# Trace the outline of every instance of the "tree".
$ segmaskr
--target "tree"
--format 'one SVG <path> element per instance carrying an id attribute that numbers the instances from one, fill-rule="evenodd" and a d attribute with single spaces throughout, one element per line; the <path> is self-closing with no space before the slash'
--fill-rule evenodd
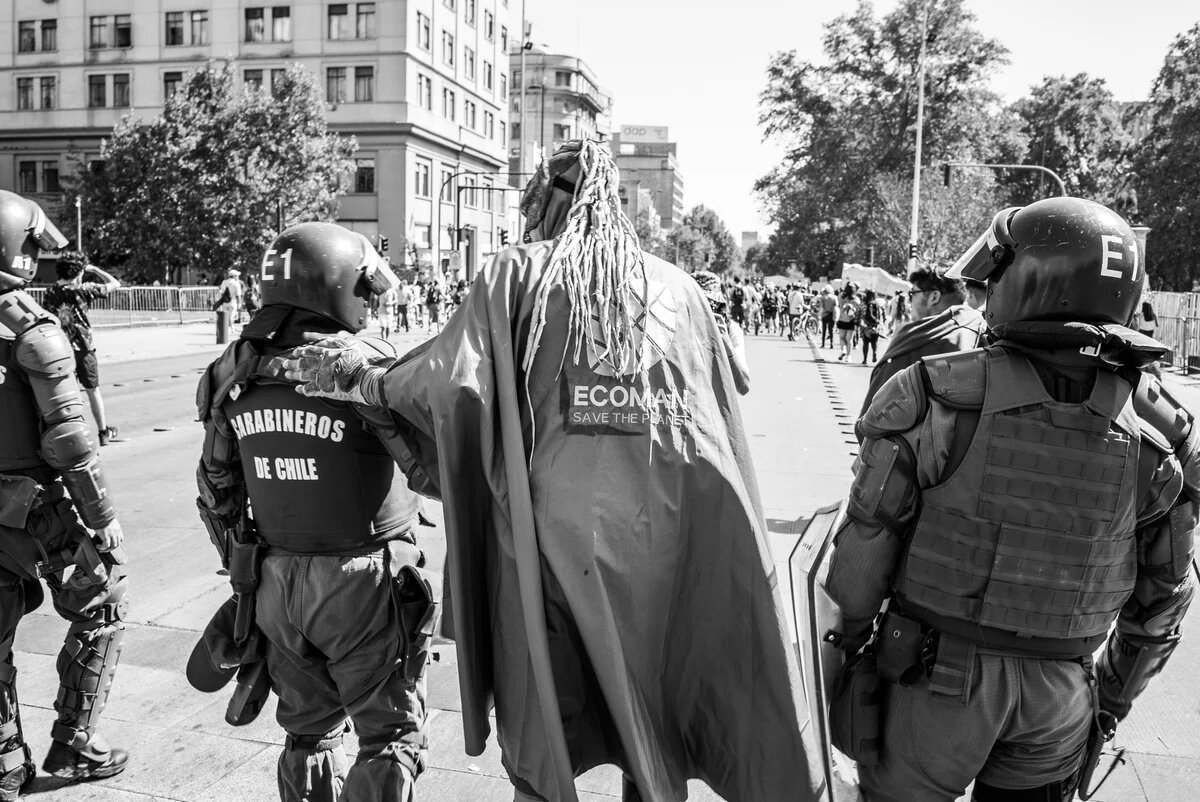
<path id="1" fill-rule="evenodd" d="M 1152 88 L 1148 105 L 1149 127 L 1135 160 L 1139 210 L 1146 224 L 1153 229 L 1147 256 L 1148 273 L 1155 288 L 1189 291 L 1200 277 L 1200 260 L 1196 243 L 1200 241 L 1200 163 L 1195 156 L 1200 150 L 1200 28 L 1200 23 L 1174 39 Z"/>
<path id="2" fill-rule="evenodd" d="M 775 227 L 780 250 L 794 254 L 811 277 L 839 269 L 844 253 L 863 253 L 868 245 L 876 245 L 883 265 L 898 270 L 903 264 L 908 234 L 897 240 L 894 227 L 879 226 L 880 187 L 892 192 L 896 181 L 911 180 L 915 135 L 918 60 L 921 44 L 921 0 L 903 0 L 895 10 L 878 20 L 870 3 L 862 0 L 852 14 L 841 16 L 826 25 L 823 47 L 828 63 L 820 65 L 800 60 L 794 51 L 777 54 L 769 64 L 767 86 L 760 97 L 760 120 L 765 136 L 782 142 L 788 150 L 781 165 L 758 182 L 757 190 Z M 1013 122 L 1000 113 L 999 97 L 986 87 L 987 78 L 1007 59 L 1005 47 L 976 30 L 973 15 L 964 8 L 964 0 L 932 0 L 929 4 L 923 159 L 927 165 L 945 161 L 994 161 L 1017 152 L 1022 142 Z"/>
<path id="3" fill-rule="evenodd" d="M 1018 120 L 1028 143 L 1018 162 L 1049 167 L 1062 177 L 1068 195 L 1104 201 L 1111 195 L 1120 177 L 1123 154 L 1131 143 L 1122 126 L 1120 110 L 1104 80 L 1081 73 L 1070 78 L 1047 76 L 1040 85 L 1033 87 L 1030 94 L 1009 107 Z M 1059 194 L 1057 187 L 1047 176 L 1021 171 L 1004 176 L 1012 204 L 1023 205 L 1038 199 Z"/>
<path id="4" fill-rule="evenodd" d="M 229 61 L 214 61 L 188 73 L 166 105 L 162 116 L 148 123 L 127 116 L 102 145 L 99 166 L 78 171 L 69 190 L 81 196 L 93 259 L 138 280 L 179 282 L 189 271 L 217 276 L 227 268 L 255 269 L 266 244 L 284 227 L 302 221 L 333 219 L 353 168 L 354 141 L 328 132 L 323 95 L 315 77 L 300 65 L 290 67 L 271 90 L 244 85 Z"/>
<path id="5" fill-rule="evenodd" d="M 703 205 L 697 205 L 685 214 L 681 224 L 668 232 L 667 241 L 673 256 L 677 253 L 677 266 L 689 270 L 704 269 L 719 273 L 734 271 L 741 266 L 741 252 L 737 243 L 715 211 Z"/>

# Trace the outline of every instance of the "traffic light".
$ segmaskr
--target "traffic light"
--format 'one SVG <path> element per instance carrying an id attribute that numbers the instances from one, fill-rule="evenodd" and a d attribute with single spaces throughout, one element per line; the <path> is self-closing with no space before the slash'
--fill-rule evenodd
<path id="1" fill-rule="evenodd" d="M 946 163 L 943 167 L 943 182 L 945 187 L 951 187 L 951 165 Z"/>
<path id="2" fill-rule="evenodd" d="M 910 242 L 908 250 L 908 259 L 917 259 L 917 244 Z"/>

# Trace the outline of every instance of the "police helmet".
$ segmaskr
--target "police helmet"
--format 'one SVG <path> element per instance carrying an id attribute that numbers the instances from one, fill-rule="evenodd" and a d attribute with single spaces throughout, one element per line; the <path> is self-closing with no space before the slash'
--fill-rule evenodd
<path id="1" fill-rule="evenodd" d="M 367 325 L 371 298 L 399 285 L 399 280 L 382 257 L 375 250 L 365 236 L 333 223 L 310 222 L 297 225 L 282 231 L 263 256 L 260 273 L 261 298 L 263 306 L 281 305 L 303 309 L 328 317 L 352 332 L 358 332 Z"/>
<path id="2" fill-rule="evenodd" d="M 1007 208 L 996 215 L 990 227 L 947 273 L 950 277 L 980 280 L 989 283 L 985 315 L 988 327 L 1019 321 L 1071 321 L 1127 325 L 1140 299 L 1144 272 L 1135 235 L 1126 221 L 1104 205 L 1078 198 L 1062 197 L 1042 200 L 1025 207 Z"/>
<path id="3" fill-rule="evenodd" d="M 37 271 L 37 261 L 40 249 L 57 250 L 64 248 L 67 243 L 66 239 L 37 203 L 8 191 L 0 190 L 0 291 L 18 288 L 31 281 Z"/>

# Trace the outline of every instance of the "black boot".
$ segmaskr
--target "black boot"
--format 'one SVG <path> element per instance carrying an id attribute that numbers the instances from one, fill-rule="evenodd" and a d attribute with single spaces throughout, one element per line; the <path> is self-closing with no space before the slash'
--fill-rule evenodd
<path id="1" fill-rule="evenodd" d="M 57 740 L 53 740 L 42 769 L 54 777 L 71 781 L 84 781 L 112 777 L 122 772 L 126 768 L 128 753 L 124 750 L 110 747 L 97 737 L 93 735 L 84 746 L 78 747 Z"/>

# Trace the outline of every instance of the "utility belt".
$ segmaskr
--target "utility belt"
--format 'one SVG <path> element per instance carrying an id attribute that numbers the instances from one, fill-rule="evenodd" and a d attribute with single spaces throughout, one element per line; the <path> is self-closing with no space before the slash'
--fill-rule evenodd
<path id="1" fill-rule="evenodd" d="M 354 556 L 363 556 L 387 547 L 390 541 L 405 540 L 415 543 L 414 530 L 419 520 L 415 517 L 380 531 L 364 533 L 361 537 L 352 537 L 340 532 L 336 537 L 324 534 L 275 533 L 258 529 L 257 538 L 270 555 L 309 556 L 327 556 L 331 555 Z"/>

